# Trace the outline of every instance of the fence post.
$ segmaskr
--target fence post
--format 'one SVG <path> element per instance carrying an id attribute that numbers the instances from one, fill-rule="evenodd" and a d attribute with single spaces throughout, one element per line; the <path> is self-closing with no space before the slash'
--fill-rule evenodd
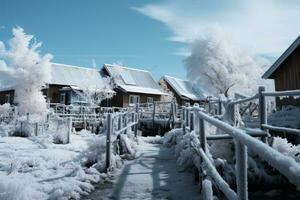
<path id="1" fill-rule="evenodd" d="M 218 105 L 218 114 L 221 115 L 222 115 L 222 103 L 221 98 L 219 98 Z"/>
<path id="2" fill-rule="evenodd" d="M 265 129 L 262 126 L 262 124 L 267 124 L 267 120 L 266 103 L 265 98 L 262 93 L 263 92 L 265 91 L 265 87 L 264 86 L 260 86 L 258 89 L 259 99 L 259 109 L 260 123 L 260 127 L 263 131 Z M 266 137 L 263 137 L 262 140 L 265 144 L 267 142 L 266 139 L 267 141 Z"/>
<path id="3" fill-rule="evenodd" d="M 198 126 L 199 132 L 200 146 L 205 153 L 206 153 L 206 141 L 207 143 L 206 139 L 205 128 L 204 120 L 200 118 L 199 119 L 199 128 Z M 206 174 L 206 172 L 201 169 L 201 168 L 200 166 L 199 175 L 199 179 L 201 191 L 203 189 L 202 186 L 202 184 L 205 178 Z M 202 159 L 200 156 L 200 161 L 202 164 Z"/>
<path id="4" fill-rule="evenodd" d="M 206 138 L 205 127 L 204 120 L 200 118 L 199 121 L 199 129 L 200 143 L 201 147 L 206 154 L 206 144 L 207 142 Z"/>
<path id="5" fill-rule="evenodd" d="M 137 136 L 138 127 L 139 119 L 139 114 L 138 116 L 139 108 L 139 104 L 136 104 L 135 112 L 135 116 L 136 120 L 135 120 L 137 124 L 134 126 L 134 134 L 136 138 Z"/>
<path id="6" fill-rule="evenodd" d="M 110 163 L 111 149 L 111 135 L 113 130 L 112 127 L 113 123 L 112 125 L 112 113 L 108 113 L 107 122 L 107 126 L 106 143 L 106 173 L 110 167 Z"/>
<path id="7" fill-rule="evenodd" d="M 124 127 L 126 127 L 124 133 L 125 134 L 127 134 L 127 130 L 128 116 L 128 112 L 126 111 L 124 115 Z"/>
<path id="8" fill-rule="evenodd" d="M 36 121 L 35 126 L 35 136 L 38 136 L 38 123 Z"/>
<path id="9" fill-rule="evenodd" d="M 172 113 L 172 128 L 176 127 L 175 126 L 176 116 L 176 104 L 175 100 L 173 100 L 171 105 Z"/>
<path id="10" fill-rule="evenodd" d="M 73 126 L 72 128 L 72 118 L 70 117 L 68 118 L 67 119 L 68 128 L 67 139 L 67 144 L 71 143 L 70 142 L 70 137 L 72 130 Z"/>
<path id="11" fill-rule="evenodd" d="M 122 126 L 122 114 L 119 114 L 118 121 L 118 130 L 121 130 Z"/>
<path id="12" fill-rule="evenodd" d="M 153 103 L 153 107 L 152 120 L 152 127 L 154 130 L 155 122 L 155 118 L 156 106 L 156 102 Z"/>
<path id="13" fill-rule="evenodd" d="M 248 195 L 247 176 L 248 159 L 247 156 L 247 147 L 241 143 L 237 140 L 235 141 L 236 157 L 236 178 L 237 190 L 237 194 L 239 198 L 239 200 L 248 200 Z"/>
<path id="14" fill-rule="evenodd" d="M 186 118 L 185 120 L 186 114 L 185 116 L 186 109 L 183 105 L 182 107 L 182 120 L 181 120 L 183 135 L 187 134 L 186 133 Z"/>
<path id="15" fill-rule="evenodd" d="M 192 112 L 190 112 L 190 131 L 193 131 L 194 129 L 194 113 Z"/>
<path id="16" fill-rule="evenodd" d="M 186 120 L 186 124 L 185 122 L 186 126 L 188 126 L 189 128 L 190 124 L 190 118 L 189 120 L 190 115 L 189 112 L 190 114 L 189 106 L 190 108 L 190 104 L 188 103 L 185 104 L 186 108 L 186 114 L 185 112 L 186 116 L 185 118 Z"/>

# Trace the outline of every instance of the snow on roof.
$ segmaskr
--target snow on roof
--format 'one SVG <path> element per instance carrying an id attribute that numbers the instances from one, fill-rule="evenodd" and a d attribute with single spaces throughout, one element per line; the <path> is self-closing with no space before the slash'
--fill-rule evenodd
<path id="1" fill-rule="evenodd" d="M 272 75 L 276 70 L 294 51 L 300 44 L 300 36 L 298 36 L 298 37 L 288 48 L 275 62 L 263 75 L 262 78 L 269 79 Z"/>
<path id="2" fill-rule="evenodd" d="M 87 68 L 69 65 L 64 64 L 52 63 L 51 68 L 51 79 L 48 84 L 63 85 L 72 86 L 82 90 L 89 89 L 99 89 L 103 88 L 104 81 L 103 83 L 102 78 L 102 77 L 99 69 Z M 3 87 L 0 91 L 6 91 L 15 87 L 11 86 L 9 88 L 7 87 Z"/>
<path id="3" fill-rule="evenodd" d="M 50 84 L 75 86 L 82 89 L 93 89 L 102 88 L 104 83 L 103 82 L 100 73 L 99 69 L 86 68 L 82 67 L 68 65 L 55 63 L 52 63 L 51 68 L 51 81 L 48 83 Z"/>
<path id="4" fill-rule="evenodd" d="M 198 88 L 195 87 L 191 82 L 173 77 L 165 75 L 163 78 L 176 92 L 179 96 L 188 98 L 195 101 L 202 100 L 206 99 L 206 97 L 202 91 Z"/>
<path id="5" fill-rule="evenodd" d="M 113 77 L 116 83 L 120 88 L 126 92 L 131 92 L 149 94 L 166 95 L 161 89 L 157 82 L 154 79 L 150 73 L 150 72 L 143 70 L 130 68 L 117 65 L 108 64 L 104 64 L 103 68 L 104 67 L 111 77 Z"/>

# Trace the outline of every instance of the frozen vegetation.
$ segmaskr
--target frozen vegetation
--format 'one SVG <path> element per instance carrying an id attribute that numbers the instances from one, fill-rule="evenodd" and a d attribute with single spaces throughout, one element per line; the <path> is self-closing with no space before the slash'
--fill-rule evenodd
<path id="1" fill-rule="evenodd" d="M 0 199 L 7 200 L 31 200 L 54 199 L 79 199 L 82 195 L 86 195 L 94 189 L 93 184 L 105 181 L 110 177 L 104 173 L 105 167 L 105 155 L 106 137 L 93 134 L 84 130 L 80 132 L 72 134 L 70 140 L 70 144 L 54 144 L 50 136 L 46 135 L 35 137 L 24 138 L 20 137 L 0 137 Z M 112 146 L 111 163 L 111 171 L 119 167 L 123 164 L 123 159 L 115 153 Z M 129 136 L 124 135 L 122 140 L 130 150 L 129 154 L 135 152 L 135 144 Z"/>

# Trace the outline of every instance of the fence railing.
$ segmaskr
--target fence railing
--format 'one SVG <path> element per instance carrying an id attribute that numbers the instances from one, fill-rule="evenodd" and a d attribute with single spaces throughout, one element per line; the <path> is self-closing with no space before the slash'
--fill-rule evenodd
<path id="1" fill-rule="evenodd" d="M 111 136 L 113 135 L 118 136 L 116 135 L 123 134 L 127 134 L 127 130 L 131 128 L 133 129 L 135 137 L 137 137 L 138 128 L 139 116 L 138 114 L 137 109 L 135 110 L 122 113 L 108 113 L 107 116 L 107 121 L 106 141 L 106 171 L 108 171 L 111 165 L 111 143 L 112 145 Z"/>
<path id="2" fill-rule="evenodd" d="M 259 125 L 261 129 L 267 131 L 271 130 L 290 134 L 300 135 L 300 131 L 299 129 L 291 128 L 281 127 L 270 125 L 268 123 L 268 117 L 267 110 L 266 97 L 272 97 L 293 96 L 300 96 L 300 90 L 282 91 L 271 92 L 267 92 L 265 91 L 265 87 L 259 87 L 258 92 L 258 93 L 251 97 L 230 102 L 229 104 L 232 105 L 232 109 L 236 110 L 235 109 L 236 105 L 240 105 L 241 104 L 250 102 L 254 100 L 258 100 L 258 106 L 259 110 L 258 114 L 259 118 Z"/>
<path id="3" fill-rule="evenodd" d="M 268 145 L 265 140 L 269 135 L 268 130 L 282 131 L 298 135 L 300 133 L 298 129 L 294 129 L 267 125 L 266 96 L 284 96 L 293 95 L 298 96 L 300 95 L 300 91 L 272 92 L 273 93 L 264 92 L 264 88 L 260 86 L 258 94 L 251 97 L 230 102 L 227 106 L 226 117 L 230 118 L 229 123 L 222 121 L 217 118 L 205 113 L 204 110 L 197 105 L 190 107 L 188 103 L 187 105 L 182 107 L 182 114 L 181 118 L 182 122 L 182 130 L 184 135 L 189 131 L 195 131 L 198 136 L 197 140 L 192 140 L 190 144 L 200 157 L 201 164 L 198 168 L 202 183 L 202 194 L 208 199 L 213 199 L 212 192 L 212 188 L 211 180 L 213 180 L 218 189 L 229 199 L 248 200 L 247 175 L 248 159 L 247 161 L 248 153 L 247 148 L 248 148 L 262 159 L 269 163 L 272 167 L 276 169 L 283 175 L 293 184 L 299 187 L 300 185 L 300 164 L 296 162 L 293 158 L 287 156 L 280 153 Z M 219 140 L 222 139 L 233 139 L 235 143 L 236 171 L 236 177 L 237 191 L 232 190 L 228 184 L 221 176 L 216 169 L 207 151 L 207 140 Z M 258 99 L 260 124 L 260 129 L 241 128 L 235 127 L 236 123 L 236 109 L 235 105 L 245 103 L 257 99 Z M 206 122 L 222 130 L 226 134 L 218 135 L 207 135 L 204 124 Z M 262 141 L 256 139 L 261 137 Z"/>

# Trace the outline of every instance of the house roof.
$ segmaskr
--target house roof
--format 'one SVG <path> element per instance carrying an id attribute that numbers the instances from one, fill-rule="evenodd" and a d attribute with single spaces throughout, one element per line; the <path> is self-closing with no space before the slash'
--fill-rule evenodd
<path id="1" fill-rule="evenodd" d="M 178 95 L 184 98 L 187 98 L 196 101 L 202 100 L 206 99 L 206 97 L 203 91 L 202 91 L 198 88 L 195 87 L 191 82 L 166 75 L 161 78 L 164 80 L 173 88 Z"/>
<path id="2" fill-rule="evenodd" d="M 62 85 L 72 86 L 82 90 L 89 89 L 93 90 L 96 89 L 100 89 L 102 88 L 104 83 L 99 69 L 87 68 L 69 65 L 56 63 L 52 63 L 51 68 L 51 80 L 47 83 L 49 84 Z M 8 86 L 10 87 L 4 87 L 0 90 L 4 91 L 9 89 L 13 89 L 13 85 Z"/>
<path id="3" fill-rule="evenodd" d="M 75 86 L 80 89 L 97 89 L 102 88 L 104 83 L 103 83 L 101 75 L 99 69 L 87 68 L 69 65 L 54 63 L 52 63 L 51 68 L 51 81 L 48 83 L 50 84 Z"/>
<path id="4" fill-rule="evenodd" d="M 150 73 L 150 72 L 143 70 L 130 68 L 117 65 L 108 64 L 104 64 L 103 68 L 104 67 L 108 73 L 114 80 L 118 87 L 125 92 L 139 93 L 146 94 L 167 95 L 167 94 L 163 92 L 158 84 L 154 79 Z"/>
<path id="5" fill-rule="evenodd" d="M 275 62 L 263 75 L 262 78 L 269 79 L 267 78 L 271 78 L 272 75 L 281 65 L 295 50 L 300 44 L 300 36 L 298 36 L 298 37 L 287 49 Z"/>

